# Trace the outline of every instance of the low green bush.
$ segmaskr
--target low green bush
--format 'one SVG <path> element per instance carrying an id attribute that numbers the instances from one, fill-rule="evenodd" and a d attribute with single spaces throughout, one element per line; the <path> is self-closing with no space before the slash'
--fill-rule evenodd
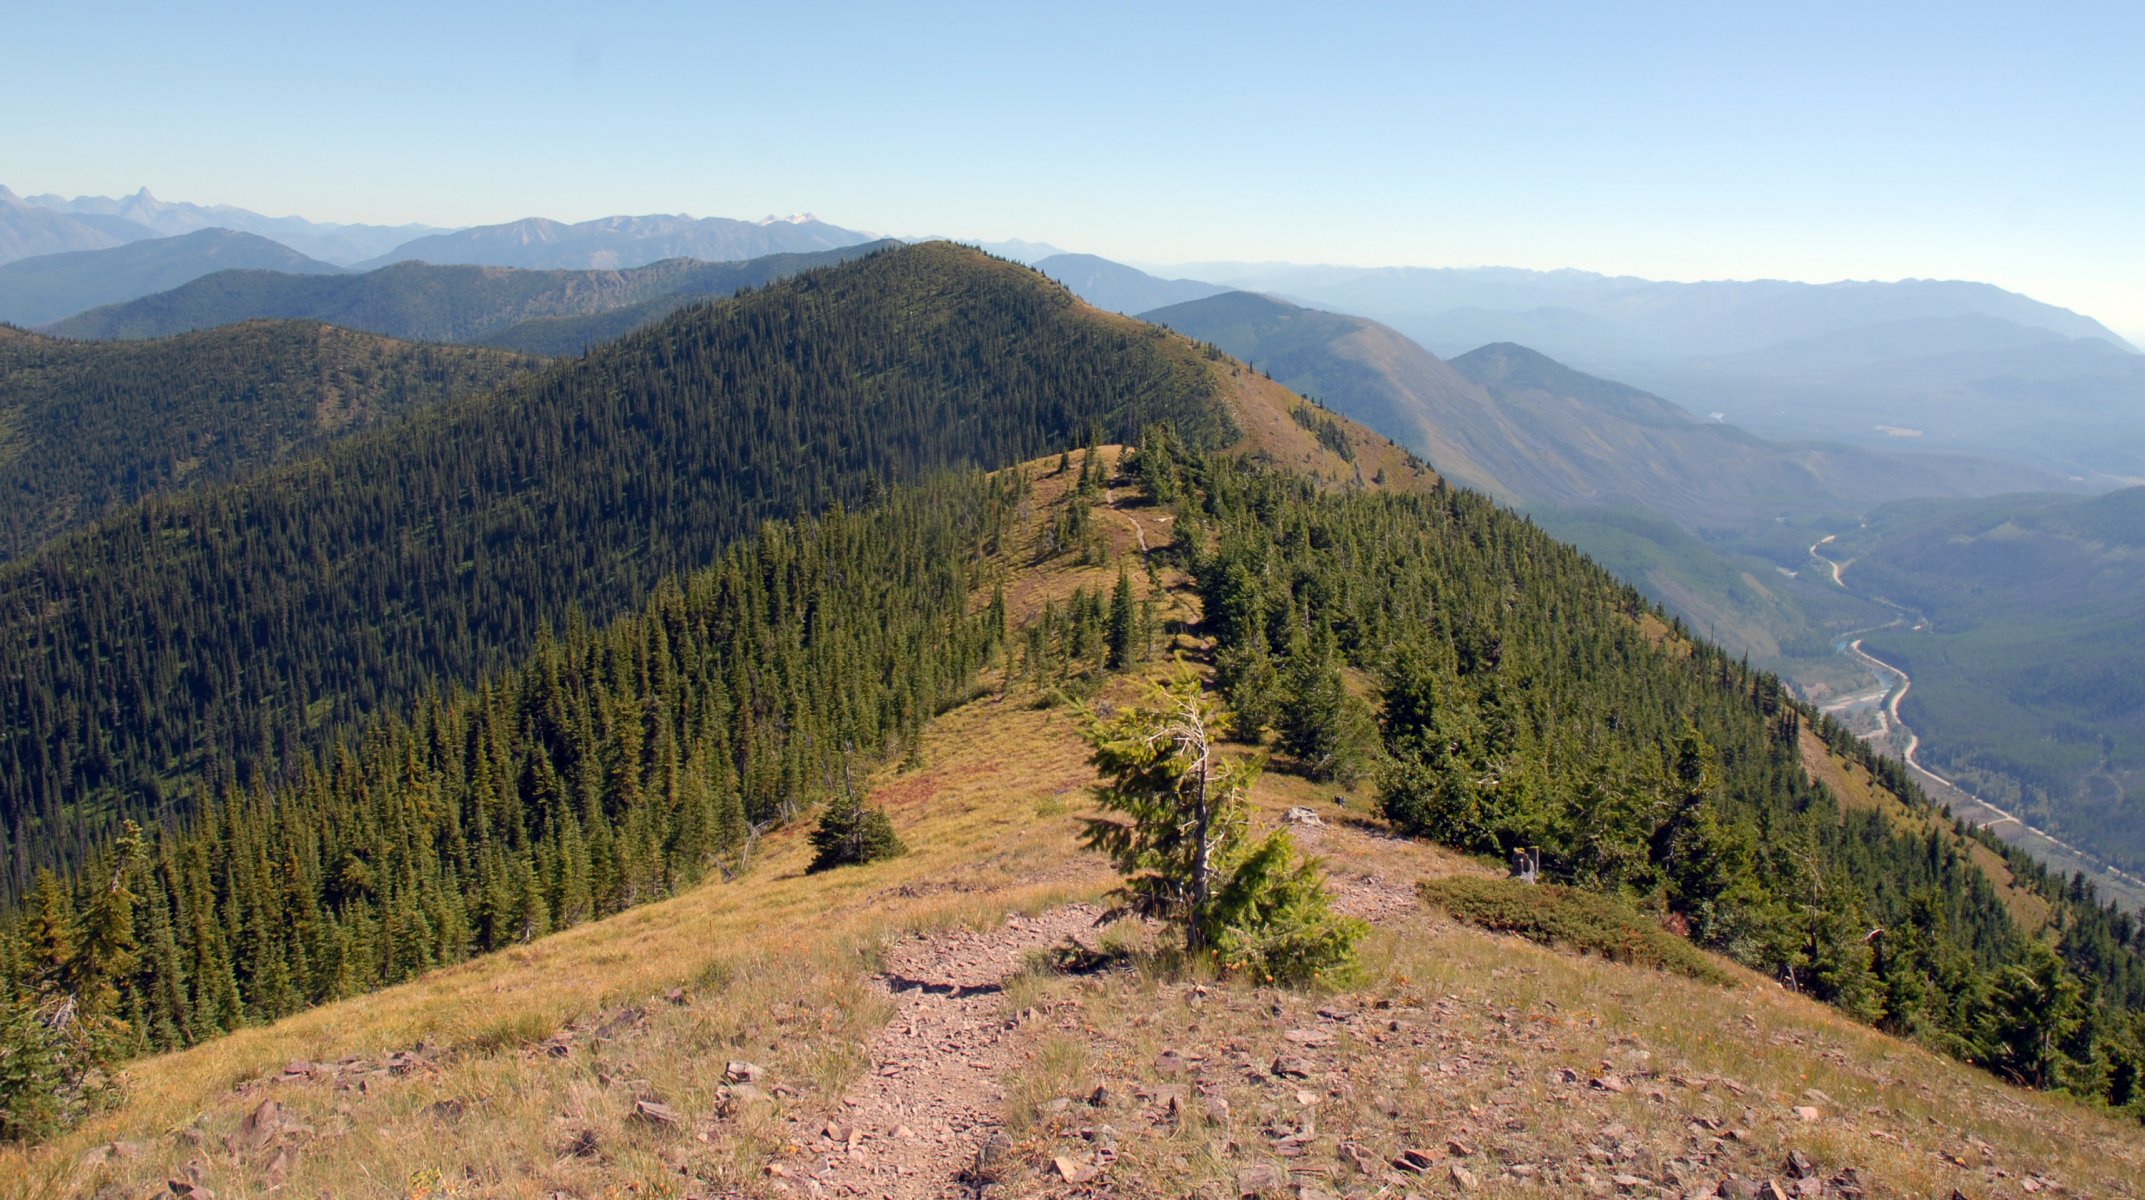
<path id="1" fill-rule="evenodd" d="M 1448 877 L 1422 881 L 1417 888 L 1423 899 L 1461 922 L 1495 932 L 1517 935 L 1545 945 L 1599 956 L 1617 962 L 1670 971 L 1711 983 L 1727 984 L 1729 976 L 1705 954 L 1618 897 L 1549 884 L 1533 885 L 1518 880 L 1478 877 Z"/>

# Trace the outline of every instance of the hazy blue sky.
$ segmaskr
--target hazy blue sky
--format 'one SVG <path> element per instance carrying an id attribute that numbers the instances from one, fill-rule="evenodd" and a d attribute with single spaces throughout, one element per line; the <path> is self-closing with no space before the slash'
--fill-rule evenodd
<path id="1" fill-rule="evenodd" d="M 1264 259 L 1385 264 L 1567 266 L 1669 279 L 1975 277 L 2094 314 L 2127 334 L 2145 335 L 2145 4 L 1751 4 L 969 5 L 457 4 L 417 5 L 12 5 L 0 67 L 0 181 L 20 192 L 120 193 L 145 184 L 162 196 L 327 219 L 452 224 L 658 212 L 751 217 L 802 210 L 875 232 L 1029 238 L 1132 260 Z"/>

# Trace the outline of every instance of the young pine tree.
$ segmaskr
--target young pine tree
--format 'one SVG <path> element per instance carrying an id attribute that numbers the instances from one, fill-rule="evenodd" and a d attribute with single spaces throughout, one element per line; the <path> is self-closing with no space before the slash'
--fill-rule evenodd
<path id="1" fill-rule="evenodd" d="M 883 808 L 865 803 L 850 785 L 846 787 L 828 803 L 809 839 L 815 850 L 815 857 L 807 869 L 814 873 L 842 866 L 868 863 L 900 856 L 906 849 L 894 829 L 890 818 Z"/>
<path id="2" fill-rule="evenodd" d="M 1344 970 L 1365 927 L 1333 913 L 1318 865 L 1298 854 L 1284 829 L 1249 846 L 1247 793 L 1256 767 L 1221 755 L 1217 745 L 1228 724 L 1228 714 L 1190 678 L 1158 689 L 1149 707 L 1126 709 L 1088 729 L 1094 763 L 1106 781 L 1096 789 L 1103 807 L 1123 819 L 1099 818 L 1089 821 L 1087 844 L 1109 855 L 1126 877 L 1118 911 L 1180 923 L 1190 954 L 1213 954 L 1224 969 L 1246 970 L 1266 982 L 1303 983 Z"/>

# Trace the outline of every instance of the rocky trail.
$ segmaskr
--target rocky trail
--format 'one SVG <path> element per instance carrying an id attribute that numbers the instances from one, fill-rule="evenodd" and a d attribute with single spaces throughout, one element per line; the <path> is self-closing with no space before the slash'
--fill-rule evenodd
<path id="1" fill-rule="evenodd" d="M 798 1183 L 808 1194 L 921 1200 L 972 1195 L 967 1178 L 987 1140 L 1000 1128 L 1013 1022 L 1003 1013 L 1001 997 L 1004 980 L 1019 972 L 1027 954 L 1062 944 L 1092 929 L 1100 910 L 1090 905 L 1067 905 L 1030 917 L 1016 915 L 987 932 L 959 929 L 904 938 L 889 948 L 879 981 L 898 1005 L 894 1016 L 868 1046 L 870 1071 L 842 1100 L 840 1112 L 798 1132 L 797 1140 L 811 1150 L 811 1168 Z"/>

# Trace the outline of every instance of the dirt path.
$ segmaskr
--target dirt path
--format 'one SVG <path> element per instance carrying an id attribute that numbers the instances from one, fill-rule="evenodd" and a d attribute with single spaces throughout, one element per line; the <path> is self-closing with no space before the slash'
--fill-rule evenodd
<path id="1" fill-rule="evenodd" d="M 1142 524 L 1137 518 L 1118 507 L 1113 489 L 1105 488 L 1104 495 L 1106 506 L 1116 515 L 1127 522 L 1134 533 L 1140 550 L 1142 554 L 1148 553 L 1150 549 Z"/>
<path id="2" fill-rule="evenodd" d="M 800 1182 L 810 1194 L 920 1200 L 972 1195 L 964 1180 L 987 1136 L 998 1129 L 1005 1096 L 1001 1081 L 1012 1066 L 1000 998 L 1003 980 L 1019 970 L 1025 955 L 1090 931 L 1100 910 L 1090 905 L 1070 905 L 1030 917 L 1014 916 L 997 928 L 982 932 L 959 929 L 905 938 L 889 949 L 879 983 L 894 997 L 898 1012 L 869 1044 L 870 1073 L 849 1091 L 838 1114 L 798 1133 L 798 1140 L 811 1150 L 813 1170 Z"/>

